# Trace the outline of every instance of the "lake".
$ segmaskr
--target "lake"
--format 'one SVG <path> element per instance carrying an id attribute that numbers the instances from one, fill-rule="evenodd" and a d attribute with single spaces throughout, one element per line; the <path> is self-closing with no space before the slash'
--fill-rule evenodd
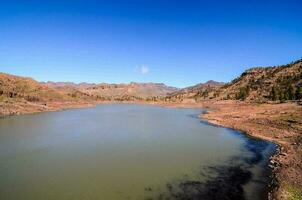
<path id="1" fill-rule="evenodd" d="M 268 177 L 267 163 L 269 157 L 275 150 L 275 145 L 265 141 L 253 139 L 231 129 L 209 125 L 198 117 L 202 111 L 201 109 L 176 109 L 145 105 L 123 104 L 114 104 L 110 105 L 100 105 L 94 108 L 81 109 L 6 117 L 0 119 L 0 200 L 86 200 L 99 199 L 103 200 L 148 199 L 225 199 L 230 196 L 234 199 L 264 199 Z"/>

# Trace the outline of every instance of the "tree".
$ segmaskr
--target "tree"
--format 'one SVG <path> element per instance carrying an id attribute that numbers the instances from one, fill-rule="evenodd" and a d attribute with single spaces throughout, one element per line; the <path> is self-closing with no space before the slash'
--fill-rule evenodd
<path id="1" fill-rule="evenodd" d="M 271 100 L 276 101 L 278 99 L 277 94 L 276 88 L 273 86 L 271 91 L 270 96 Z"/>
<path id="2" fill-rule="evenodd" d="M 287 90 L 287 96 L 288 100 L 294 100 L 295 98 L 294 92 L 295 94 L 293 86 L 291 84 Z"/>
<path id="3" fill-rule="evenodd" d="M 296 89 L 295 96 L 296 101 L 297 100 L 301 100 L 302 98 L 302 87 L 300 86 Z"/>
<path id="4" fill-rule="evenodd" d="M 239 93 L 236 94 L 236 99 L 241 100 L 245 100 L 249 93 L 249 87 L 242 87 L 241 89 L 240 87 Z"/>
<path id="5" fill-rule="evenodd" d="M 279 93 L 278 97 L 279 95 L 279 99 L 282 103 L 283 102 L 286 100 L 285 92 L 282 90 L 281 90 L 277 93 Z"/>

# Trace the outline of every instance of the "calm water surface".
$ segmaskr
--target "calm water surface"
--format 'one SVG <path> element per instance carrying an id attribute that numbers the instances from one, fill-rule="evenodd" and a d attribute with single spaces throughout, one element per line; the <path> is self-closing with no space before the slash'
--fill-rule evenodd
<path id="1" fill-rule="evenodd" d="M 203 197 L 218 198 L 217 193 L 225 195 L 235 191 L 237 199 L 260 199 L 266 184 L 267 176 L 265 168 L 268 156 L 276 149 L 273 144 L 248 138 L 230 129 L 212 126 L 202 122 L 198 117 L 202 110 L 195 109 L 172 109 L 153 106 L 115 104 L 113 105 L 101 105 L 94 108 L 8 117 L 0 119 L 0 199 L 11 200 L 77 200 L 100 199 L 104 200 L 145 199 L 199 199 Z"/>

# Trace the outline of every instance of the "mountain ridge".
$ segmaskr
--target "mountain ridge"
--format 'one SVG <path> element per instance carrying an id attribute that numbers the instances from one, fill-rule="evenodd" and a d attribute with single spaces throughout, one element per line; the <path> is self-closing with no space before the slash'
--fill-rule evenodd
<path id="1" fill-rule="evenodd" d="M 224 83 L 212 81 L 211 84 L 204 83 L 182 89 L 167 95 L 166 100 L 169 101 L 182 101 L 186 99 L 190 99 L 194 101 L 211 100 L 209 99 L 218 100 L 239 100 L 259 102 L 271 101 L 275 101 L 300 100 L 302 97 L 302 59 L 284 65 L 264 67 L 254 67 L 246 70 L 238 77 L 228 83 Z"/>
<path id="2" fill-rule="evenodd" d="M 31 78 L 13 75 L 5 73 L 0 73 L 0 93 L 1 99 L 21 99 L 32 102 L 47 101 L 66 101 L 89 100 L 142 100 L 149 98 L 161 96 L 165 96 L 167 93 L 176 91 L 178 88 L 167 86 L 162 83 L 140 83 L 134 82 L 117 84 L 101 83 L 98 84 L 92 83 L 55 82 L 51 81 L 43 82 L 39 82 Z"/>
<path id="3" fill-rule="evenodd" d="M 135 82 L 115 84 L 105 83 L 92 83 L 54 82 L 50 81 L 46 82 L 39 82 L 31 78 L 12 75 L 4 73 L 0 73 L 0 101 L 6 101 L 15 99 L 33 102 L 64 101 L 170 101 L 177 102 L 189 99 L 194 101 L 211 100 L 238 100 L 262 102 L 271 101 L 302 100 L 302 59 L 293 62 L 285 65 L 265 67 L 254 67 L 246 70 L 238 77 L 228 83 L 219 82 L 211 80 L 181 89 L 169 86 L 162 83 L 139 83 Z"/>

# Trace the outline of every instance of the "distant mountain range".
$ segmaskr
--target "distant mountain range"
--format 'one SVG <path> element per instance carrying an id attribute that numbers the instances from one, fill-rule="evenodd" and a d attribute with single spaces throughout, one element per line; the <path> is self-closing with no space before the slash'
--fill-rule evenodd
<path id="1" fill-rule="evenodd" d="M 80 83 L 76 84 L 78 83 L 68 82 L 57 82 L 50 81 L 46 82 L 39 82 L 42 84 L 52 88 L 74 88 L 83 89 L 95 86 L 97 84 L 92 83 L 88 83 L 84 82 Z"/>
<path id="2" fill-rule="evenodd" d="M 178 90 L 178 88 L 167 86 L 161 83 L 138 83 L 132 82 L 128 84 L 111 84 L 105 83 L 95 84 L 83 83 L 77 84 L 69 82 L 48 82 L 44 83 L 40 83 L 46 86 L 62 92 L 67 91 L 72 95 L 75 95 L 76 90 L 80 95 L 85 94 L 85 95 L 97 100 L 118 100 L 122 101 L 127 100 L 145 100 L 153 98 L 157 98 L 165 96 L 169 93 L 174 92 Z"/>
<path id="3" fill-rule="evenodd" d="M 6 101 L 13 102 L 14 99 L 31 102 L 68 101 L 137 101 L 173 101 L 177 102 L 189 99 L 196 101 L 209 100 L 209 99 L 220 100 L 232 99 L 254 101 L 265 101 L 270 100 L 274 101 L 297 100 L 302 99 L 302 59 L 286 65 L 269 67 L 258 67 L 247 70 L 239 77 L 228 83 L 217 82 L 212 80 L 189 87 L 181 89 L 171 87 L 161 83 L 144 83 L 112 84 L 102 83 L 98 84 L 90 83 L 81 83 L 77 84 L 70 82 L 38 82 L 30 78 L 21 77 L 2 73 L 0 73 L 0 102 Z"/>
<path id="4" fill-rule="evenodd" d="M 108 84 L 104 83 L 98 84 L 83 83 L 77 84 L 70 82 L 38 82 L 30 78 L 23 77 L 1 73 L 0 74 L 0 101 L 17 99 L 32 102 L 62 101 L 92 100 L 94 101 L 111 100 L 121 101 L 134 100 L 144 100 L 162 97 L 179 89 L 167 86 L 161 83 L 140 83 L 118 84 Z"/>

